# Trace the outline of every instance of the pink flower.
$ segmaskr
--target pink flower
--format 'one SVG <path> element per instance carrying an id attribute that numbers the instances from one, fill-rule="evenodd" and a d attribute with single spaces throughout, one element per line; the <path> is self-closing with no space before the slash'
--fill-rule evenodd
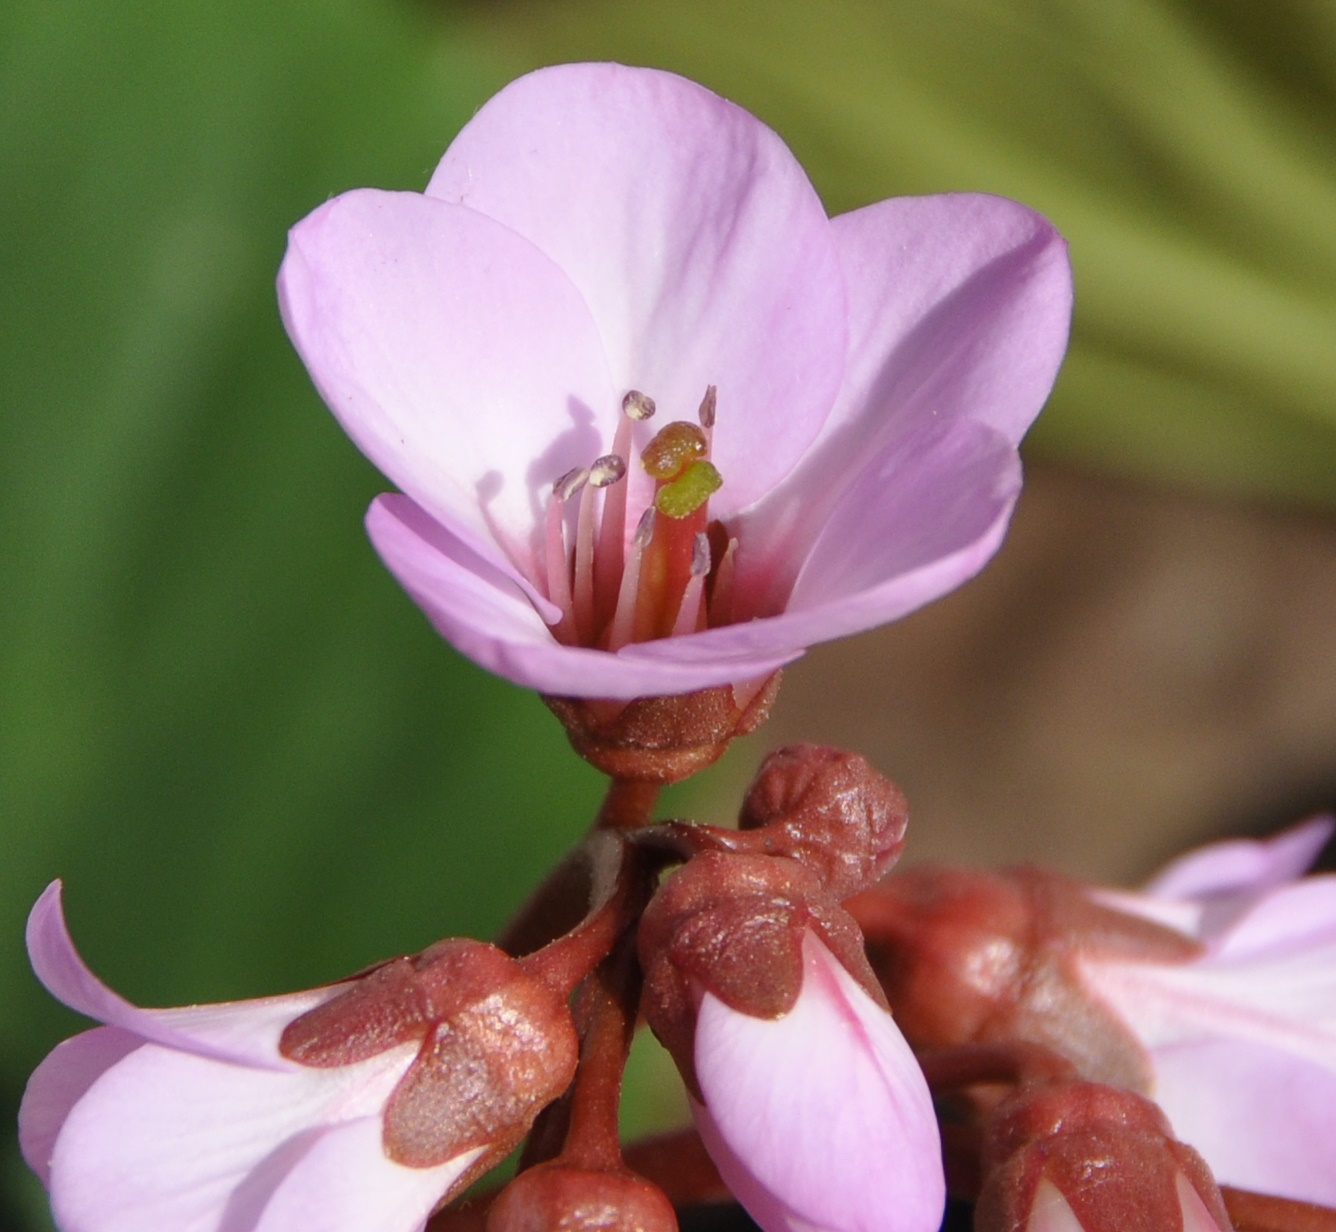
<path id="1" fill-rule="evenodd" d="M 78 957 L 65 927 L 57 881 L 40 897 L 29 918 L 28 947 L 35 971 L 49 990 L 67 1005 L 106 1024 L 61 1043 L 30 1079 L 19 1114 L 23 1155 L 50 1192 L 53 1214 L 62 1232 L 417 1232 L 442 1198 L 506 1153 L 542 1106 L 563 1089 L 574 1069 L 576 1041 L 562 997 L 509 974 L 509 960 L 481 942 L 442 942 L 414 960 L 396 959 L 358 980 L 302 993 L 234 1003 L 154 1010 L 135 1008 L 98 981 Z M 502 1058 L 499 1073 L 517 1061 L 529 1106 L 495 1077 L 470 1044 L 497 1034 L 487 1015 L 502 1011 L 547 1041 L 540 1055 Z M 501 987 L 480 1001 L 475 988 L 450 997 L 460 971 L 488 978 L 500 971 Z M 545 998 L 556 1003 L 556 1026 L 544 1020 Z M 496 1106 L 506 1129 L 488 1122 Z M 436 1002 L 440 1018 L 421 1017 Z"/>
<path id="2" fill-rule="evenodd" d="M 736 1011 L 708 991 L 701 1000 L 696 1021 L 694 1065 L 704 1103 L 692 1101 L 697 1128 L 725 1183 L 765 1232 L 932 1232 L 939 1227 L 946 1198 L 939 1137 L 931 1096 L 915 1058 L 886 1010 L 877 1004 L 810 931 L 803 937 L 803 983 L 794 1006 L 780 1018 L 763 1018 Z"/>
<path id="3" fill-rule="evenodd" d="M 746 112 L 676 75 L 606 63 L 546 68 L 516 81 L 483 107 L 450 147 L 423 194 L 357 189 L 324 204 L 293 229 L 278 283 L 284 321 L 322 396 L 361 449 L 403 492 L 375 500 L 366 523 L 380 556 L 445 637 L 488 669 L 552 695 L 617 698 L 674 694 L 766 676 L 809 646 L 899 617 L 971 577 L 997 548 L 1021 483 L 1016 444 L 1047 396 L 1066 346 L 1071 282 L 1064 244 L 1044 219 L 1007 200 L 972 194 L 890 200 L 832 219 L 780 138 Z M 666 420 L 688 424 L 666 446 L 655 431 Z"/>
<path id="4" fill-rule="evenodd" d="M 1087 987 L 1115 1012 L 1148 1052 L 1153 1076 L 1152 1096 L 1165 1111 L 1177 1136 L 1202 1154 L 1222 1184 L 1336 1206 L 1336 1171 L 1332 1166 L 1336 1129 L 1336 876 L 1300 877 L 1332 834 L 1333 821 L 1318 818 L 1265 841 L 1230 841 L 1209 846 L 1173 862 L 1138 895 L 1099 890 L 1095 896 L 1103 903 L 1161 923 L 1204 943 L 1204 955 L 1187 963 L 1119 960 L 1078 953 L 1078 969 Z"/>

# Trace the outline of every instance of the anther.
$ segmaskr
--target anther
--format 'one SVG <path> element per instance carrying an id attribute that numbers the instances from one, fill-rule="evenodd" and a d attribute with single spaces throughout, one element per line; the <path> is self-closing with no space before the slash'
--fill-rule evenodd
<path id="1" fill-rule="evenodd" d="M 652 398 L 638 390 L 629 390 L 622 400 L 622 409 L 624 414 L 632 420 L 641 421 L 651 418 L 656 410 L 656 404 Z"/>
<path id="2" fill-rule="evenodd" d="M 623 478 L 626 474 L 627 466 L 624 458 L 615 453 L 602 456 L 594 461 L 588 469 L 588 483 L 595 488 L 607 487 Z"/>
<path id="3" fill-rule="evenodd" d="M 622 575 L 614 614 L 608 637 L 608 648 L 615 652 L 632 640 L 637 603 L 642 558 L 652 539 L 657 515 L 654 507 L 650 506 L 643 511 L 631 540 L 631 549 Z"/>
<path id="4" fill-rule="evenodd" d="M 707 576 L 711 566 L 711 552 L 709 538 L 705 532 L 700 532 L 695 535 L 690 572 L 692 576 Z"/>
<path id="5" fill-rule="evenodd" d="M 590 469 L 582 467 L 575 467 L 563 475 L 554 483 L 553 494 L 557 500 L 564 502 L 569 500 L 581 490 L 590 478 Z"/>
<path id="6" fill-rule="evenodd" d="M 632 538 L 632 546 L 641 550 L 645 549 L 652 540 L 657 513 L 654 507 L 650 506 L 643 511 Z"/>
<path id="7" fill-rule="evenodd" d="M 698 418 L 701 426 L 708 431 L 714 427 L 716 418 L 717 400 L 717 389 L 715 385 L 708 385 L 698 411 Z"/>

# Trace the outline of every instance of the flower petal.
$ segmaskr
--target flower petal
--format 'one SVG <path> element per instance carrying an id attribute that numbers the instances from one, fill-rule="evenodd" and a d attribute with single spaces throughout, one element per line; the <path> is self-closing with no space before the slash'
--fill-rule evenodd
<path id="1" fill-rule="evenodd" d="M 794 657 L 809 645 L 860 631 L 899 617 L 940 596 L 978 571 L 997 549 L 1021 484 L 1019 462 L 1013 446 L 992 428 L 969 419 L 917 427 L 867 463 L 831 514 L 804 563 L 783 613 L 705 631 L 682 642 L 698 641 L 702 652 Z M 676 639 L 666 643 L 647 643 L 639 649 L 645 656 L 666 656 L 685 652 Z M 739 548 L 739 577 L 743 575 L 743 548 Z M 783 606 L 776 595 L 769 606 Z"/>
<path id="2" fill-rule="evenodd" d="M 18 1117 L 20 1145 L 25 1160 L 46 1187 L 50 1187 L 50 1161 L 56 1140 L 70 1112 L 94 1082 L 106 1071 L 144 1043 L 141 1037 L 115 1027 L 99 1027 L 60 1043 L 34 1071 L 26 1086 Z"/>
<path id="3" fill-rule="evenodd" d="M 837 502 L 873 458 L 895 450 L 897 439 L 961 417 L 988 423 L 1014 446 L 1041 408 L 1053 384 L 1065 350 L 1071 310 L 1071 275 L 1064 242 L 1044 219 L 1012 201 L 980 194 L 947 194 L 933 197 L 891 199 L 835 218 L 832 223 L 849 292 L 849 354 L 841 392 L 821 434 L 788 485 L 773 494 L 749 517 L 747 567 L 771 581 L 769 592 L 788 586 Z"/>
<path id="4" fill-rule="evenodd" d="M 1227 840 L 1201 847 L 1170 862 L 1143 887 L 1144 893 L 1157 898 L 1182 899 L 1242 891 L 1261 892 L 1283 884 L 1306 872 L 1336 829 L 1336 818 L 1316 817 L 1268 838 Z"/>
<path id="5" fill-rule="evenodd" d="M 726 1181 L 768 1232 L 809 1227 L 865 1232 L 927 1232 L 940 1224 L 945 1196 L 937 1126 L 927 1086 L 909 1048 L 888 1014 L 876 1005 L 821 944 L 809 934 L 804 939 L 804 986 L 791 1012 L 776 1020 L 763 1020 L 735 1012 L 707 992 L 700 1005 L 696 1028 L 696 1071 L 705 1102 L 698 1125 Z"/>
<path id="6" fill-rule="evenodd" d="M 1336 1075 L 1279 1050 L 1219 1040 L 1157 1051 L 1155 1098 L 1171 1120 L 1175 1135 L 1201 1153 L 1220 1183 L 1327 1205 L 1336 1205 L 1336 1171 L 1332 1167 L 1332 1145 L 1336 1140 Z"/>
<path id="7" fill-rule="evenodd" d="M 445 638 L 480 665 L 516 683 L 548 694 L 621 698 L 675 694 L 768 674 L 799 653 L 741 656 L 729 652 L 692 658 L 687 638 L 631 645 L 616 654 L 558 644 L 532 605 L 507 575 L 480 559 L 404 496 L 386 495 L 376 499 L 367 515 L 367 530 L 382 560 Z M 646 649 L 655 646 L 674 647 L 677 652 L 660 659 Z"/>
<path id="8" fill-rule="evenodd" d="M 304 1232 L 307 1228 L 324 1232 L 417 1232 L 449 1188 L 485 1148 L 476 1148 L 433 1168 L 408 1168 L 388 1160 L 383 1149 L 380 1117 L 363 1118 L 320 1133 L 292 1163 L 253 1216 L 227 1225 L 224 1232 Z M 244 1208 L 235 1199 L 228 1214 L 240 1214 Z"/>
<path id="9" fill-rule="evenodd" d="M 751 504 L 787 474 L 821 428 L 839 387 L 845 357 L 846 315 L 843 279 L 825 211 L 804 172 L 779 137 L 744 110 L 673 74 L 608 63 L 545 68 L 513 82 L 483 107 L 452 144 L 426 189 L 428 194 L 484 213 L 527 237 L 560 266 L 579 289 L 603 338 L 615 386 L 649 393 L 667 419 L 692 418 L 707 384 L 717 385 L 719 411 L 713 457 L 726 481 L 711 506 L 719 517 Z"/>
<path id="10" fill-rule="evenodd" d="M 552 261 L 517 233 L 472 210 L 414 194 L 358 190 L 333 199 L 294 227 L 278 281 L 285 325 L 325 401 L 361 450 L 399 487 L 499 570 L 529 589 L 536 580 L 532 539 L 549 485 L 566 471 L 604 453 L 620 411 L 620 392 L 614 396 L 596 328 L 578 291 Z"/>
<path id="11" fill-rule="evenodd" d="M 60 1226 L 72 1232 L 95 1229 L 99 1232 L 188 1232 L 229 1226 L 219 1218 L 249 1175 L 276 1152 L 288 1160 L 294 1148 L 288 1144 L 316 1123 L 365 1117 L 378 1112 L 411 1057 L 411 1048 L 396 1050 L 361 1064 L 332 1070 L 294 1069 L 282 1072 L 232 1064 L 146 1043 L 103 1072 L 70 1111 L 51 1151 L 50 1186 L 53 1210 Z"/>
<path id="12" fill-rule="evenodd" d="M 35 974 L 52 995 L 76 1011 L 149 1040 L 218 1058 L 278 1069 L 291 1067 L 277 1052 L 279 1035 L 294 1018 L 337 994 L 338 988 L 322 988 L 294 994 L 227 1003 L 164 1009 L 140 1009 L 120 997 L 99 980 L 83 962 L 73 944 L 63 916 L 60 881 L 55 881 L 41 894 L 30 914 L 27 927 L 27 947 Z"/>

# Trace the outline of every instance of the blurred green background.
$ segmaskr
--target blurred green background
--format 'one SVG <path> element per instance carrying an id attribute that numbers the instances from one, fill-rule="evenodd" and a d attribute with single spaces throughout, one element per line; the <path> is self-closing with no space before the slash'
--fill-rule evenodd
<path id="1" fill-rule="evenodd" d="M 26 909 L 51 877 L 65 877 L 71 926 L 91 963 L 112 985 L 145 1004 L 225 999 L 307 986 L 454 932 L 487 935 L 588 820 L 601 790 L 537 700 L 476 670 L 439 642 L 380 566 L 360 530 L 366 502 L 385 486 L 325 414 L 281 331 L 272 286 L 288 226 L 327 197 L 359 184 L 418 189 L 467 115 L 508 79 L 542 62 L 605 57 L 674 68 L 745 104 L 786 136 L 833 211 L 897 194 L 974 188 L 1014 196 L 1047 213 L 1071 240 L 1079 300 L 1071 361 L 1029 447 L 1030 460 L 1179 491 L 1301 518 L 1328 563 L 1336 488 L 1336 8 L 1320 0 L 1255 5 L 1251 0 L 971 0 L 706 2 L 331 0 L 210 4 L 200 0 L 9 0 L 0 13 L 0 489 L 0 1093 L 8 1119 L 32 1065 L 78 1021 L 45 998 L 28 972 L 20 941 Z M 44 1227 L 41 1197 L 9 1144 L 0 1173 L 0 1226 Z M 727 811 L 707 784 L 679 794 L 673 808 Z M 1331 609 L 1314 643 L 1330 653 Z"/>

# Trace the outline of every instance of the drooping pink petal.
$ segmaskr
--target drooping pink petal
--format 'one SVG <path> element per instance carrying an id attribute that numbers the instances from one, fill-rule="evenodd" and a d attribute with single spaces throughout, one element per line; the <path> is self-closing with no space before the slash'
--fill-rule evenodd
<path id="1" fill-rule="evenodd" d="M 236 1222 L 237 1232 L 299 1232 L 308 1228 L 322 1232 L 415 1232 L 423 1227 L 429 1215 L 453 1183 L 484 1150 L 477 1147 L 433 1168 L 406 1168 L 387 1159 L 381 1144 L 382 1124 L 378 1117 L 360 1119 L 320 1132 L 284 1173 L 276 1187 L 262 1195 L 256 1192 L 255 1213 Z M 243 1214 L 241 1204 L 234 1201 L 233 1212 Z"/>
<path id="2" fill-rule="evenodd" d="M 278 1054 L 277 1043 L 284 1027 L 296 1017 L 338 993 L 336 988 L 321 988 L 293 994 L 235 1002 L 165 1009 L 143 1009 L 132 1005 L 102 983 L 83 963 L 67 930 L 61 902 L 61 882 L 55 881 L 42 893 L 29 915 L 26 944 L 35 974 L 52 995 L 71 1008 L 101 1022 L 132 1032 L 144 1039 L 222 1059 L 279 1069 L 291 1068 Z"/>
<path id="3" fill-rule="evenodd" d="M 671 639 L 678 652 L 661 659 L 650 649 L 669 642 L 634 643 L 616 654 L 559 644 L 515 584 L 450 536 L 404 496 L 386 495 L 374 502 L 367 516 L 367 531 L 386 565 L 445 637 L 480 665 L 518 683 L 554 695 L 589 695 L 618 698 L 677 693 L 769 674 L 801 652 L 738 655 L 727 650 L 692 658 L 692 638 Z"/>
<path id="4" fill-rule="evenodd" d="M 18 1121 L 20 1146 L 25 1160 L 46 1187 L 50 1188 L 50 1161 L 56 1140 L 71 1110 L 101 1075 L 144 1043 L 141 1037 L 114 1027 L 99 1027 L 62 1042 L 47 1056 L 30 1077 L 21 1103 Z"/>
<path id="5" fill-rule="evenodd" d="M 707 992 L 697 1017 L 695 1065 L 705 1105 L 696 1109 L 698 1127 L 726 1182 L 766 1232 L 801 1232 L 811 1228 L 844 1232 L 926 1232 L 939 1226 L 945 1197 L 936 1120 L 922 1073 L 894 1023 L 810 934 L 804 940 L 804 983 L 796 1005 L 780 1019 L 766 1020 L 735 1012 Z"/>
<path id="6" fill-rule="evenodd" d="M 1330 817 L 1315 817 L 1269 838 L 1228 840 L 1201 847 L 1170 862 L 1143 887 L 1143 892 L 1153 897 L 1169 899 L 1195 898 L 1239 891 L 1261 892 L 1283 884 L 1305 873 L 1330 838 L 1336 822 Z"/>
<path id="7" fill-rule="evenodd" d="M 1279 1050 L 1221 1039 L 1158 1050 L 1155 1058 L 1156 1090 L 1152 1093 L 1170 1119 L 1176 1136 L 1203 1154 L 1220 1183 L 1327 1205 L 1336 1205 L 1336 1170 L 1332 1166 L 1332 1145 L 1336 1140 L 1336 1074 Z"/>
<path id="8" fill-rule="evenodd" d="M 599 335 L 580 294 L 561 269 L 523 237 L 475 211 L 417 194 L 358 190 L 331 200 L 293 228 L 278 282 L 284 322 L 325 401 L 360 448 L 396 484 L 494 567 L 528 587 L 535 579 L 532 534 L 551 483 L 565 471 L 605 452 L 623 392 L 611 387 Z"/>
<path id="9" fill-rule="evenodd" d="M 296 1068 L 283 1072 L 233 1064 L 147 1042 L 101 1073 L 69 1112 L 50 1152 L 50 1194 L 57 1222 L 68 1232 L 195 1232 L 200 1228 L 229 1227 L 218 1215 L 247 1200 L 247 1183 L 267 1185 L 275 1170 L 286 1171 L 323 1125 L 369 1117 L 379 1128 L 381 1107 L 411 1058 L 412 1048 L 400 1048 L 358 1065 L 326 1070 Z"/>
<path id="10" fill-rule="evenodd" d="M 839 386 L 845 359 L 846 315 L 843 278 L 826 214 L 806 175 L 778 136 L 748 113 L 702 87 L 672 74 L 611 64 L 576 64 L 543 69 L 515 81 L 484 106 L 454 141 L 428 185 L 427 194 L 485 213 L 526 237 L 556 262 L 580 291 L 604 341 L 614 385 L 648 392 L 668 418 L 692 418 L 708 383 L 718 388 L 719 417 L 713 456 L 726 481 L 712 507 L 720 517 L 750 505 L 788 473 L 822 426 Z"/>

